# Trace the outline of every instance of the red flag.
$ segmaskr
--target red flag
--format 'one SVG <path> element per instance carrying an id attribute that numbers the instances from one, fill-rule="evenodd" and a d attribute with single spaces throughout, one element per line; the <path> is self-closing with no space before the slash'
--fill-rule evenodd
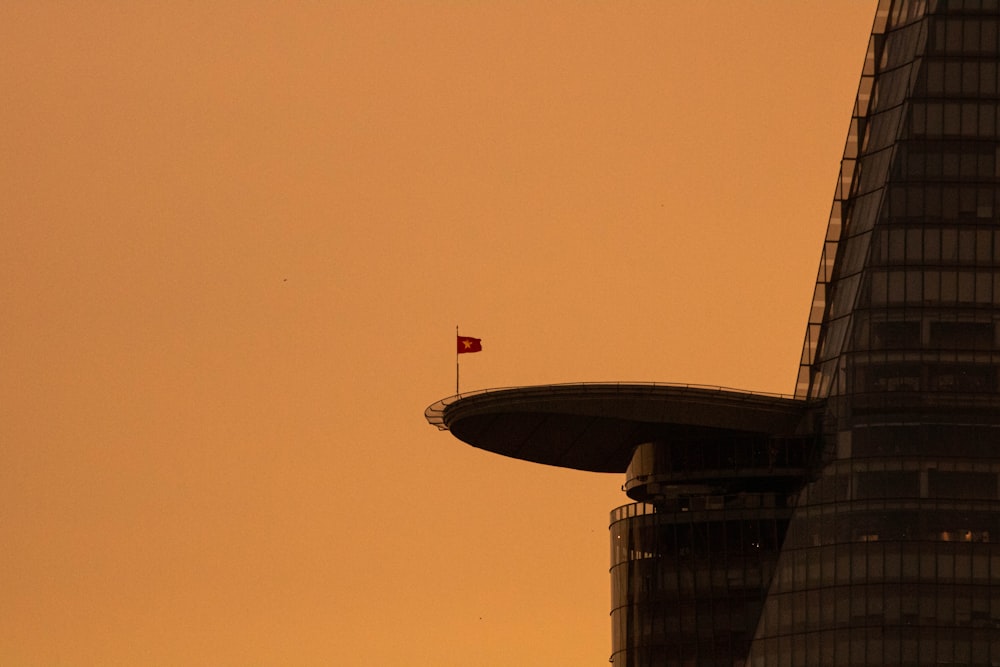
<path id="1" fill-rule="evenodd" d="M 457 353 L 470 353 L 482 351 L 481 339 L 464 336 L 457 336 Z"/>

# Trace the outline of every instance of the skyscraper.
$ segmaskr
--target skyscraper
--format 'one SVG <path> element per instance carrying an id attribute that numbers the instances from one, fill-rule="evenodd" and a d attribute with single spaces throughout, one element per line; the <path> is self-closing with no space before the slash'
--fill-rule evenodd
<path id="1" fill-rule="evenodd" d="M 824 244 L 794 398 L 691 386 L 616 384 L 557 385 L 481 392 L 446 399 L 428 408 L 428 420 L 471 445 L 526 460 L 594 471 L 625 472 L 625 491 L 634 502 L 611 512 L 612 664 L 634 667 L 669 665 L 1000 665 L 1000 177 L 1000 2 L 996 0 L 881 0 L 873 26 Z"/>

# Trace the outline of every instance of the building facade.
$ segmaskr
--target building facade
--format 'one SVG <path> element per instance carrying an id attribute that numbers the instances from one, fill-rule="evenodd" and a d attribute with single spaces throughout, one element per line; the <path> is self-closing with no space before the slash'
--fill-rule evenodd
<path id="1" fill-rule="evenodd" d="M 873 27 L 827 230 L 794 398 L 725 390 L 664 385 L 567 385 L 482 392 L 446 399 L 428 408 L 428 420 L 474 446 L 523 459 L 587 470 L 625 473 L 625 491 L 634 502 L 611 512 L 612 664 L 631 667 L 724 666 L 1000 665 L 1000 0 L 881 0 Z"/>
<path id="2" fill-rule="evenodd" d="M 822 403 L 821 464 L 797 498 L 752 647 L 752 665 L 1000 665 L 1000 569 L 1000 507 L 997 476 L 1000 472 L 1000 403 L 997 392 L 1000 367 L 1000 271 L 998 89 L 1000 19 L 997 2 L 952 2 L 881 2 L 869 47 L 818 280 L 798 387 L 800 397 Z"/>

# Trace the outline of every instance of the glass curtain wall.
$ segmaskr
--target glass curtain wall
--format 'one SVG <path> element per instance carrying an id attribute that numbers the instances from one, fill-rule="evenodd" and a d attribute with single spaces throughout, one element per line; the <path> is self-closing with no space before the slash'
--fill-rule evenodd
<path id="1" fill-rule="evenodd" d="M 676 501 L 668 505 L 634 504 L 616 508 L 611 517 L 612 557 L 612 665 L 631 667 L 658 667 L 696 665 L 727 667 L 741 663 L 748 652 L 791 510 L 775 506 L 775 496 L 743 495 L 737 498 L 704 497 L 688 500 L 682 509 Z"/>
<path id="2" fill-rule="evenodd" d="M 611 548 L 613 664 L 619 667 L 671 667 L 694 666 L 730 667 L 744 662 L 759 619 L 792 511 L 788 502 L 802 485 L 806 457 L 814 439 L 714 429 L 709 432 L 676 433 L 670 438 L 641 444 L 634 450 L 624 487 L 629 496 L 641 502 L 619 507 L 611 515 Z"/>
<path id="3" fill-rule="evenodd" d="M 1000 665 L 1000 233 L 1000 140 L 1000 43 L 1000 8 L 995 0 L 909 1 L 880 2 L 845 160 L 824 255 L 799 380 L 799 395 L 825 403 L 822 465 L 798 498 L 753 643 L 749 664 L 756 666 L 830 665 Z"/>

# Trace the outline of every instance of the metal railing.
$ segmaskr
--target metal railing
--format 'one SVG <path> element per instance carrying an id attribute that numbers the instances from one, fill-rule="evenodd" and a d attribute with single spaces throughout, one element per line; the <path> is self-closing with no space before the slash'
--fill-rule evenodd
<path id="1" fill-rule="evenodd" d="M 755 391 L 712 385 L 681 383 L 647 382 L 578 382 L 479 389 L 461 393 L 439 400 L 426 408 L 425 417 L 429 423 L 441 430 L 447 430 L 447 426 L 444 422 L 444 414 L 448 407 L 463 399 L 492 393 L 517 392 L 528 394 L 555 395 L 566 389 L 577 388 L 609 389 L 614 388 L 624 389 L 641 388 L 649 389 L 662 388 L 692 390 L 703 392 L 725 393 L 743 396 L 749 399 L 758 397 L 791 400 L 805 400 L 792 394 Z"/>

